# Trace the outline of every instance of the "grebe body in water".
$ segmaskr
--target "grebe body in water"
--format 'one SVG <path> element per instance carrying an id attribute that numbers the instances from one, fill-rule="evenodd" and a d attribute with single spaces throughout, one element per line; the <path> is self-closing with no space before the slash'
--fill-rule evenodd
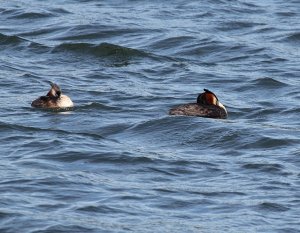
<path id="1" fill-rule="evenodd" d="M 199 117 L 216 118 L 223 119 L 227 118 L 228 114 L 226 109 L 223 104 L 220 103 L 216 95 L 212 92 L 206 89 L 204 89 L 204 93 L 199 94 L 196 103 L 190 103 L 181 105 L 174 108 L 170 109 L 169 114 L 172 115 L 176 115 L 195 116 Z"/>
<path id="2" fill-rule="evenodd" d="M 71 99 L 67 96 L 62 94 L 60 87 L 56 84 L 54 83 L 50 83 L 51 87 L 50 91 L 48 92 L 46 96 L 42 96 L 32 102 L 31 106 L 33 107 L 40 108 L 48 108 L 52 109 L 59 108 L 70 108 L 74 106 L 74 105 Z"/>

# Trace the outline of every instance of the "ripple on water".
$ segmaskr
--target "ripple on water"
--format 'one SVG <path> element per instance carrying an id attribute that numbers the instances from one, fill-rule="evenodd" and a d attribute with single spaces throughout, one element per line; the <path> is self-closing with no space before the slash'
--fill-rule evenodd
<path id="1" fill-rule="evenodd" d="M 262 77 L 264 78 L 259 78 L 252 81 L 252 84 L 257 87 L 260 88 L 264 89 L 267 88 L 267 89 L 280 88 L 288 86 L 285 82 L 277 80 L 274 78 L 266 77 Z"/>
<path id="2" fill-rule="evenodd" d="M 21 38 L 17 36 L 10 36 L 0 33 L 0 44 L 1 46 L 6 45 L 15 45 L 27 40 Z"/>
<path id="3" fill-rule="evenodd" d="M 94 40 L 99 41 L 99 37 L 102 40 L 107 39 L 111 39 L 109 38 L 114 37 L 121 36 L 119 37 L 129 36 L 132 34 L 138 34 L 147 32 L 152 33 L 156 32 L 156 30 L 154 29 L 141 29 L 136 27 L 132 27 L 126 28 L 116 26 L 108 25 L 93 25 L 87 24 L 89 25 L 77 25 L 70 28 L 69 28 L 62 33 L 59 34 L 54 38 L 61 41 L 85 41 L 85 40 L 89 41 Z"/>
<path id="4" fill-rule="evenodd" d="M 284 38 L 281 40 L 285 42 L 295 43 L 299 44 L 300 42 L 300 32 L 295 32 L 297 33 L 292 33 Z"/>
<path id="5" fill-rule="evenodd" d="M 136 49 L 133 49 L 121 46 L 108 43 L 102 43 L 98 45 L 96 45 L 88 43 L 65 43 L 55 47 L 52 52 L 60 52 L 67 51 L 76 52 L 84 54 L 89 54 L 94 55 L 98 57 L 115 56 L 122 56 L 126 57 L 137 56 L 147 56 L 147 53 L 144 52 Z"/>
<path id="6" fill-rule="evenodd" d="M 83 227 L 79 225 L 70 225 L 52 224 L 54 225 L 46 228 L 47 229 L 42 229 L 34 231 L 31 232 L 34 233 L 50 233 L 55 232 L 59 233 L 70 232 L 88 232 L 95 233 L 99 231 L 99 229 L 95 229 L 86 227 Z"/>
<path id="7" fill-rule="evenodd" d="M 252 170 L 256 170 L 258 172 L 268 173 L 272 174 L 283 175 L 288 175 L 285 171 L 284 173 L 285 167 L 279 164 L 268 164 L 262 163 L 264 164 L 254 163 L 249 163 L 244 165 L 243 166 L 244 169 Z"/>
<path id="8" fill-rule="evenodd" d="M 257 207 L 257 208 L 259 211 L 270 212 L 284 212 L 289 210 L 289 208 L 283 205 L 278 203 L 264 202 L 260 204 Z"/>
<path id="9" fill-rule="evenodd" d="M 18 11 L 20 12 L 15 12 L 15 14 L 14 15 L 9 17 L 9 18 L 14 19 L 25 20 L 30 19 L 28 20 L 41 19 L 55 16 L 49 12 L 43 12 L 45 13 L 37 12 L 26 12 Z"/>
<path id="10" fill-rule="evenodd" d="M 87 110 L 92 110 L 109 111 L 120 111 L 121 109 L 120 107 L 116 107 L 103 104 L 96 102 L 90 102 L 92 103 L 88 103 L 84 105 L 79 106 L 74 109 L 77 111 L 81 111 L 83 112 Z"/>
<path id="11" fill-rule="evenodd" d="M 242 30 L 244 30 L 255 27 L 256 26 L 263 26 L 266 24 L 260 23 L 256 23 L 252 21 L 233 21 L 229 22 L 225 22 L 221 24 L 223 26 L 219 27 L 218 26 L 218 30 L 226 31 L 230 31 L 237 30 L 240 32 Z"/>
<path id="12" fill-rule="evenodd" d="M 200 3 L 196 0 L 154 1 L 62 1 L 54 6 L 53 2 L 30 0 L 26 1 L 0 1 L 0 66 L 1 70 L 0 145 L 1 156 L 0 163 L 0 232 L 73 232 L 299 232 L 299 227 L 299 117 L 299 59 L 298 1 L 242 1 L 210 0 Z M 168 115 L 168 110 L 173 106 L 195 100 L 195 94 L 204 88 L 216 92 L 229 111 L 229 119 L 223 120 Z M 56 82 L 74 99 L 75 108 L 67 113 L 30 108 L 30 101 L 45 92 L 45 84 L 50 80 Z"/>
<path id="13" fill-rule="evenodd" d="M 296 142 L 293 140 L 281 138 L 263 137 L 257 137 L 259 138 L 254 138 L 253 141 L 249 142 L 245 142 L 244 144 L 239 146 L 240 149 L 262 149 L 280 149 L 280 148 L 284 149 L 284 148 L 294 144 Z"/>

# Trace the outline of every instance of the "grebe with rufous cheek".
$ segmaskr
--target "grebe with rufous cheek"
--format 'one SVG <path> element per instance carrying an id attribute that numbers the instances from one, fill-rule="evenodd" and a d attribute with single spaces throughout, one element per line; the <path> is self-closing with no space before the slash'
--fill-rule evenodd
<path id="1" fill-rule="evenodd" d="M 204 92 L 199 94 L 196 103 L 190 103 L 181 105 L 174 108 L 170 109 L 169 114 L 172 115 L 177 115 L 194 116 L 201 117 L 214 118 L 225 119 L 229 116 L 228 115 L 227 111 L 223 104 L 220 103 L 216 95 L 212 92 L 204 88 Z"/>
<path id="2" fill-rule="evenodd" d="M 51 85 L 51 89 L 49 91 L 46 96 L 42 96 L 32 102 L 31 105 L 32 107 L 41 108 L 48 108 L 52 109 L 59 108 L 72 108 L 74 105 L 71 99 L 67 96 L 62 94 L 62 92 L 60 88 L 57 84 L 51 82 L 50 85 Z"/>

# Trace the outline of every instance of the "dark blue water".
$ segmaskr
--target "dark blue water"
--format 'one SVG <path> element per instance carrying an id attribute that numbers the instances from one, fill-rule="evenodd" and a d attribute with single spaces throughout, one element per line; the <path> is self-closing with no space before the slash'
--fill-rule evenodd
<path id="1" fill-rule="evenodd" d="M 102 232 L 300 232 L 300 127 L 299 123 L 300 79 L 300 4 L 298 0 L 285 1 L 281 0 L 247 1 L 241 0 L 129 1 L 46 1 L 30 0 L 26 1 L 0 1 L 0 78 L 1 82 L 0 129 L 0 233 Z M 204 87 L 216 93 L 229 112 L 229 118 L 225 120 L 168 116 L 168 110 L 176 105 L 194 101 Z M 71 97 L 76 106 L 73 111 L 65 112 L 35 110 L 30 105 L 32 100 L 47 93 L 50 81 L 58 83 L 65 94 Z"/>

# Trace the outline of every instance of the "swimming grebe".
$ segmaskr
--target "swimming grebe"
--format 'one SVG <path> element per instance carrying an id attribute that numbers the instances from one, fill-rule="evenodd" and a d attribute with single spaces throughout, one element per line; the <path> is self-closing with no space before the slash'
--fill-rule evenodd
<path id="1" fill-rule="evenodd" d="M 50 91 L 48 92 L 46 96 L 42 96 L 32 102 L 31 106 L 33 107 L 42 108 L 70 108 L 74 106 L 74 105 L 71 99 L 67 96 L 62 94 L 60 87 L 56 84 L 54 83 L 50 83 L 51 87 Z"/>
<path id="2" fill-rule="evenodd" d="M 206 89 L 204 89 L 204 93 L 199 94 L 197 99 L 197 103 L 190 103 L 181 105 L 174 108 L 170 109 L 169 114 L 172 115 L 178 115 L 195 116 L 199 117 L 216 118 L 224 119 L 228 117 L 227 111 L 223 104 L 220 103 L 216 95 L 212 92 Z"/>

